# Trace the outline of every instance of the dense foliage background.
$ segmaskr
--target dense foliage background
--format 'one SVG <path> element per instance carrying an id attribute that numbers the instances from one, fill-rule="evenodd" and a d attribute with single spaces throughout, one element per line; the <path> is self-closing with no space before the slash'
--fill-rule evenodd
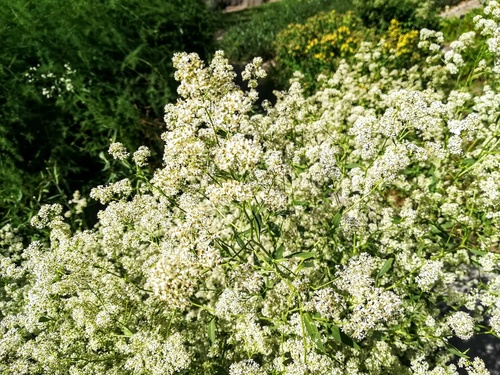
<path id="1" fill-rule="evenodd" d="M 64 200 L 75 190 L 82 190 L 88 193 L 88 187 L 97 182 L 109 178 L 100 173 L 106 163 L 98 157 L 112 139 L 119 139 L 132 148 L 146 143 L 155 151 L 161 150 L 159 143 L 164 104 L 176 99 L 176 85 L 173 79 L 171 57 L 174 52 L 191 51 L 207 57 L 214 51 L 215 17 L 202 0 L 104 1 L 73 0 L 64 2 L 49 0 L 36 1 L 24 0 L 12 0 L 0 9 L 2 52 L 0 58 L 0 147 L 2 166 L 0 170 L 0 223 L 5 224 L 9 220 L 23 223 L 39 205 L 39 201 Z"/>

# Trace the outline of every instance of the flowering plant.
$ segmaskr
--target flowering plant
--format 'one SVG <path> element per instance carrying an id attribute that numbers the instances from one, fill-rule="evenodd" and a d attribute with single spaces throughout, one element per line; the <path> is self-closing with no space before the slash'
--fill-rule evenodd
<path id="1" fill-rule="evenodd" d="M 377 32 L 373 29 L 366 28 L 359 17 L 351 11 L 343 14 L 332 11 L 328 13 L 321 13 L 308 19 L 302 24 L 291 24 L 278 34 L 275 42 L 276 60 L 280 74 L 289 79 L 293 72 L 300 71 L 306 78 L 304 88 L 307 92 L 317 90 L 318 86 L 314 81 L 319 74 L 330 74 L 336 70 L 341 59 L 353 60 L 358 53 L 361 45 L 368 41 L 378 45 L 377 52 L 377 64 L 383 64 L 388 70 L 406 68 L 422 63 L 428 55 L 425 51 L 417 49 L 419 30 L 404 30 L 399 22 L 393 19 L 386 31 Z"/>
<path id="2" fill-rule="evenodd" d="M 362 44 L 353 65 L 343 61 L 333 76 L 320 78 L 321 90 L 306 99 L 297 80 L 287 92 L 278 93 L 277 105 L 263 104 L 263 113 L 251 112 L 258 97 L 256 80 L 266 74 L 257 58 L 241 74 L 248 85 L 246 92 L 234 84 L 234 71 L 220 51 L 207 67 L 196 54 L 175 54 L 174 61 L 181 99 L 166 106 L 163 165 L 149 178 L 142 172 L 150 152 L 143 147 L 132 154 L 137 176 L 93 189 L 91 196 L 105 205 L 93 230 L 73 231 L 66 225 L 61 205 L 46 205 L 32 221 L 34 226 L 51 230 L 48 242 L 36 241 L 23 250 L 18 237 L 7 228 L 0 233 L 2 252 L 2 303 L 0 329 L 0 370 L 6 374 L 319 374 L 459 374 L 453 358 L 472 375 L 488 373 L 481 358 L 471 359 L 450 344 L 452 336 L 465 340 L 479 333 L 500 334 L 499 210 L 500 202 L 498 95 L 491 86 L 474 98 L 466 91 L 441 89 L 451 74 L 439 61 L 441 52 L 431 47 L 442 36 L 429 30 L 421 30 L 421 47 L 432 51 L 428 65 L 390 72 L 377 62 L 377 47 Z M 109 150 L 113 157 L 128 163 L 130 152 L 117 142 Z M 491 1 L 488 17 L 498 23 L 500 6 Z M 76 215 L 84 202 L 77 196 L 73 201 Z"/>

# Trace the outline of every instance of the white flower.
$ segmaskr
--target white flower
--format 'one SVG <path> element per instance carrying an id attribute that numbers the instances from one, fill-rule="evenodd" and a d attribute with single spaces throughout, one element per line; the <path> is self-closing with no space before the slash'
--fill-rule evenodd
<path id="1" fill-rule="evenodd" d="M 421 269 L 419 274 L 415 280 L 420 288 L 424 291 L 429 291 L 435 284 L 439 279 L 443 277 L 442 267 L 444 266 L 442 261 L 429 260 L 424 263 Z"/>
<path id="2" fill-rule="evenodd" d="M 129 153 L 126 148 L 122 143 L 119 142 L 115 142 L 110 145 L 108 152 L 114 159 L 121 160 L 125 160 L 129 155 Z"/>
<path id="3" fill-rule="evenodd" d="M 464 312 L 461 311 L 454 313 L 447 318 L 447 323 L 456 335 L 463 340 L 467 340 L 471 338 L 473 334 L 474 330 L 474 321 L 472 317 L 468 314 Z"/>
<path id="4" fill-rule="evenodd" d="M 229 371 L 229 375 L 265 375 L 264 371 L 258 363 L 251 359 L 250 359 L 239 362 L 231 364 Z"/>
<path id="5" fill-rule="evenodd" d="M 490 375 L 490 372 L 487 370 L 483 360 L 477 357 L 475 357 L 473 361 L 467 360 L 464 358 L 460 358 L 458 362 L 458 367 L 460 368 L 464 368 L 467 370 L 467 374 L 470 375 Z"/>
<path id="6" fill-rule="evenodd" d="M 147 160 L 151 155 L 151 153 L 148 147 L 144 146 L 140 146 L 138 150 L 136 150 L 133 154 L 132 159 L 137 166 L 142 167 L 146 166 L 147 164 Z"/>

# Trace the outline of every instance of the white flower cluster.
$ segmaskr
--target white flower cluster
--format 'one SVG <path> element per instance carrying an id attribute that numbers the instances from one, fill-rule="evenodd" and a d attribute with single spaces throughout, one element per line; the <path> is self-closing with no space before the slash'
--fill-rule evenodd
<path id="1" fill-rule="evenodd" d="M 494 55 L 494 66 L 492 70 L 496 75 L 500 74 L 500 36 L 499 32 L 500 26 L 500 5 L 497 1 L 491 0 L 484 8 L 484 16 L 479 15 L 474 18 L 475 25 L 480 34 L 487 37 L 486 43 L 489 51 Z"/>
<path id="2" fill-rule="evenodd" d="M 473 361 L 470 361 L 463 358 L 460 358 L 458 363 L 459 367 L 467 369 L 466 370 L 468 375 L 490 375 L 490 373 L 486 368 L 483 360 L 477 357 L 475 357 Z"/>
<path id="3" fill-rule="evenodd" d="M 103 204 L 109 203 L 116 198 L 125 198 L 129 196 L 132 192 L 132 188 L 131 183 L 129 179 L 123 179 L 117 182 L 112 183 L 107 186 L 101 185 L 95 188 L 93 188 L 90 194 L 91 198 L 98 200 Z"/>
<path id="4" fill-rule="evenodd" d="M 148 147 L 144 146 L 140 146 L 133 154 L 132 158 L 135 164 L 139 167 L 144 167 L 147 165 L 147 161 L 150 156 L 151 156 L 151 152 Z"/>
<path id="5" fill-rule="evenodd" d="M 231 364 L 229 371 L 229 375 L 265 375 L 265 372 L 262 370 L 260 365 L 250 358 L 249 360 L 245 360 L 240 362 Z"/>
<path id="6" fill-rule="evenodd" d="M 0 229 L 0 279 L 9 280 L 19 280 L 23 278 L 24 274 L 24 270 L 19 265 L 23 248 L 23 239 L 18 234 L 18 229 L 14 228 L 9 224 L 8 224 L 1 228 Z M 9 286 L 10 282 L 7 282 L 4 289 L 0 294 L 0 306 L 4 305 L 3 301 L 6 300 L 9 293 L 14 292 Z"/>
<path id="7" fill-rule="evenodd" d="M 119 160 L 124 160 L 130 155 L 126 148 L 122 143 L 118 142 L 112 142 L 108 150 L 108 152 L 114 159 Z"/>
<path id="8" fill-rule="evenodd" d="M 455 55 L 407 69 L 389 71 L 381 64 L 379 47 L 364 43 L 351 61 L 342 61 L 334 75 L 322 77 L 319 91 L 306 99 L 297 76 L 287 92 L 277 93 L 277 104 L 264 103 L 261 113 L 252 112 L 257 98 L 253 82 L 264 75 L 259 58 L 243 72 L 251 87 L 245 92 L 234 83 L 234 71 L 220 51 L 207 67 L 195 54 L 177 53 L 174 58 L 181 99 L 166 106 L 163 163 L 150 180 L 135 188 L 132 177 L 93 189 L 90 196 L 103 204 L 96 226 L 88 230 L 70 229 L 60 205 L 45 205 L 31 223 L 50 233 L 44 241 L 34 241 L 25 249 L 10 228 L 0 231 L 2 298 L 0 321 L 0 374 L 167 374 L 184 373 L 274 374 L 459 374 L 446 345 L 452 335 L 467 340 L 482 326 L 499 334 L 500 286 L 498 245 L 500 237 L 500 163 L 497 119 L 500 115 L 500 93 L 493 83 L 474 96 L 459 87 L 450 91 L 446 65 L 459 62 Z M 442 35 L 421 30 L 422 47 L 441 54 L 431 43 L 438 43 Z M 150 151 L 141 147 L 131 156 L 137 167 L 144 167 Z M 466 51 L 473 36 L 469 33 L 454 44 L 454 55 Z M 472 374 L 486 373 L 483 362 L 459 362 Z M 130 157 L 123 145 L 114 142 L 109 151 L 118 160 Z M 496 5 L 491 1 L 485 18 L 497 23 Z M 487 277 L 480 283 L 470 275 L 475 271 Z M 71 203 L 82 209 L 84 202 L 77 195 Z M 486 61 L 484 72 L 492 70 Z"/>
<path id="9" fill-rule="evenodd" d="M 64 63 L 64 73 L 58 77 L 54 72 L 41 73 L 37 72 L 40 68 L 40 64 L 29 69 L 25 76 L 28 80 L 29 83 L 40 83 L 44 86 L 41 91 L 42 95 L 48 98 L 56 97 L 62 95 L 67 92 L 74 92 L 74 86 L 71 76 L 75 74 L 76 70 L 72 69 L 69 63 Z"/>
<path id="10" fill-rule="evenodd" d="M 453 331 L 457 336 L 463 340 L 467 340 L 471 338 L 473 334 L 474 326 L 474 320 L 470 315 L 465 312 L 460 311 L 453 314 L 448 317 L 448 324 Z"/>

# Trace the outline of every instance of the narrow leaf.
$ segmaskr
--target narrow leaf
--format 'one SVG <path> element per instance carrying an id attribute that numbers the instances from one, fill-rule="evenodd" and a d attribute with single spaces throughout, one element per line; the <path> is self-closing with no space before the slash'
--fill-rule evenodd
<path id="1" fill-rule="evenodd" d="M 388 272 L 391 268 L 394 261 L 394 258 L 391 257 L 386 260 L 378 273 L 376 277 L 377 282 L 378 280 L 378 279 Z"/>
<path id="2" fill-rule="evenodd" d="M 339 327 L 335 325 L 332 325 L 331 328 L 331 332 L 336 342 L 341 343 L 342 343 L 342 341 L 341 332 Z"/>
<path id="3" fill-rule="evenodd" d="M 272 222 L 269 222 L 268 225 L 269 229 L 274 236 L 276 237 L 280 237 L 281 233 L 279 226 Z"/>
<path id="4" fill-rule="evenodd" d="M 208 337 L 212 344 L 214 343 L 216 335 L 215 332 L 216 327 L 215 326 L 215 318 L 213 318 L 210 322 L 207 327 L 207 331 Z"/>
<path id="5" fill-rule="evenodd" d="M 274 259 L 282 259 L 283 257 L 283 253 L 285 248 L 283 244 L 281 244 L 275 252 L 274 255 Z"/>
<path id="6" fill-rule="evenodd" d="M 463 352 L 459 350 L 450 344 L 448 344 L 447 348 L 449 352 L 455 355 L 465 359 L 470 359 L 470 357 Z"/>
<path id="7" fill-rule="evenodd" d="M 122 326 L 120 327 L 123 333 L 126 337 L 131 337 L 135 334 L 133 332 L 128 329 L 128 327 L 124 326 Z"/>
<path id="8" fill-rule="evenodd" d="M 262 218 L 260 214 L 256 208 L 254 207 L 252 207 L 252 212 L 254 219 L 254 221 L 258 231 L 257 233 L 260 234 L 262 229 Z"/>
<path id="9" fill-rule="evenodd" d="M 239 235 L 235 233 L 235 237 L 236 241 L 241 248 L 244 249 L 246 246 L 244 242 L 239 236 Z"/>
<path id="10" fill-rule="evenodd" d="M 325 351 L 325 349 L 319 333 L 317 328 L 312 319 L 308 313 L 306 313 L 301 316 L 303 316 L 303 320 L 307 331 L 309 335 L 320 351 Z"/>
<path id="11" fill-rule="evenodd" d="M 471 165 L 475 163 L 476 161 L 476 160 L 472 158 L 468 158 L 463 160 L 462 159 L 462 164 L 465 165 Z"/>
<path id="12" fill-rule="evenodd" d="M 299 258 L 304 260 L 312 258 L 317 254 L 314 252 L 298 252 L 286 256 L 286 258 Z"/>
<path id="13" fill-rule="evenodd" d="M 343 332 L 342 332 L 338 326 L 334 325 L 332 325 L 330 329 L 331 332 L 335 340 L 339 343 L 341 343 L 357 350 L 361 349 L 360 348 L 358 344 L 349 336 Z"/>
<path id="14" fill-rule="evenodd" d="M 291 203 L 295 206 L 309 206 L 309 202 L 305 201 L 295 201 L 295 200 Z"/>
<path id="15" fill-rule="evenodd" d="M 334 228 L 337 228 L 340 224 L 342 216 L 342 214 L 340 212 L 335 214 L 332 223 Z"/>
<path id="16" fill-rule="evenodd" d="M 472 254 L 477 255 L 483 256 L 488 254 L 488 252 L 486 251 L 482 251 L 474 249 L 470 249 L 470 248 L 468 249 Z"/>

